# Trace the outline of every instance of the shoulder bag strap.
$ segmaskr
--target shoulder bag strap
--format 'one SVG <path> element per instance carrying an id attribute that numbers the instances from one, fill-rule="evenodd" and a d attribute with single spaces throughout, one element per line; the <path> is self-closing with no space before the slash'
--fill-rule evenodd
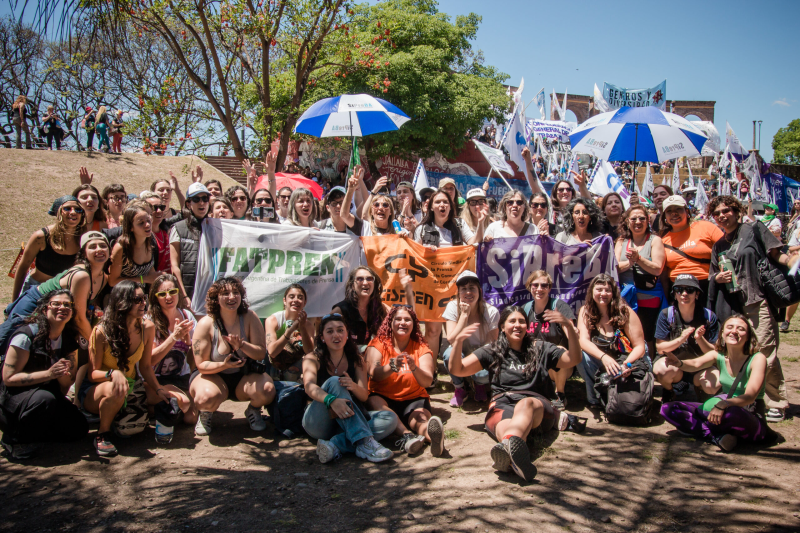
<path id="1" fill-rule="evenodd" d="M 730 399 L 733 393 L 736 389 L 741 380 L 746 372 L 746 370 L 752 357 L 750 354 L 742 366 L 735 379 L 726 396 L 726 399 Z"/>
<path id="2" fill-rule="evenodd" d="M 703 264 L 709 264 L 711 263 L 710 259 L 702 259 L 691 256 L 687 254 L 681 250 L 670 245 L 664 244 L 664 247 L 673 251 L 685 258 Z"/>

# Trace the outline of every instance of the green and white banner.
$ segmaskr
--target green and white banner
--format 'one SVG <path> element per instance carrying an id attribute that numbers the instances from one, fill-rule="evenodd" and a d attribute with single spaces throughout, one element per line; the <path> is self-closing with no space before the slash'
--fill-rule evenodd
<path id="1" fill-rule="evenodd" d="M 306 311 L 309 317 L 318 317 L 329 313 L 333 305 L 344 299 L 345 282 L 351 270 L 360 264 L 361 252 L 359 239 L 351 234 L 318 231 L 313 229 L 259 222 L 207 218 L 203 223 L 203 231 L 199 246 L 197 273 L 192 309 L 197 313 L 205 314 L 205 295 L 216 279 L 227 276 L 236 276 L 242 280 L 250 308 L 263 319 L 283 309 L 283 294 L 290 284 L 297 283 L 303 286 L 307 294 Z"/>

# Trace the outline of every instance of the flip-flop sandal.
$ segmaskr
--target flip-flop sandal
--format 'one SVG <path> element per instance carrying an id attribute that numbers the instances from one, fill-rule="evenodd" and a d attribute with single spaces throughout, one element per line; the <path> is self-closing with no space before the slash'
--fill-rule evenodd
<path id="1" fill-rule="evenodd" d="M 586 428 L 588 419 L 584 417 L 579 417 L 575 415 L 570 415 L 565 412 L 561 412 L 558 424 L 559 431 L 569 431 L 577 433 L 582 433 Z"/>

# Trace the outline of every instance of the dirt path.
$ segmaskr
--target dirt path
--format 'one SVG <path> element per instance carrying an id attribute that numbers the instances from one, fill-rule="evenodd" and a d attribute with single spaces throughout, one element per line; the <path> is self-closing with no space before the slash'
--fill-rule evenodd
<path id="1" fill-rule="evenodd" d="M 47 448 L 45 455 L 23 465 L 0 458 L 0 530 L 25 532 L 62 531 L 313 531 L 422 532 L 473 531 L 688 532 L 800 531 L 800 510 L 798 476 L 800 432 L 795 418 L 773 426 L 786 441 L 767 449 L 743 446 L 731 455 L 722 454 L 715 446 L 682 437 L 663 422 L 645 429 L 613 427 L 583 409 L 590 420 L 585 435 L 551 432 L 540 442 L 537 480 L 527 485 L 514 475 L 493 472 L 488 452 L 493 442 L 483 430 L 484 407 L 469 402 L 457 413 L 448 407 L 451 387 L 447 382 L 433 397 L 433 408 L 446 422 L 448 455 L 434 460 L 427 450 L 418 458 L 396 453 L 394 460 L 376 466 L 351 456 L 331 465 L 319 465 L 314 447 L 307 439 L 275 440 L 270 429 L 257 436 L 243 417 L 244 404 L 226 402 L 214 419 L 215 431 L 210 438 L 195 438 L 190 427 L 178 428 L 174 442 L 167 447 L 156 447 L 152 429 L 128 441 L 116 441 L 122 455 L 110 460 L 97 459 L 88 440 L 72 445 Z M 785 346 L 780 349 L 792 407 L 790 414 L 799 415 L 800 348 Z M 582 382 L 568 382 L 571 413 L 581 408 Z"/>

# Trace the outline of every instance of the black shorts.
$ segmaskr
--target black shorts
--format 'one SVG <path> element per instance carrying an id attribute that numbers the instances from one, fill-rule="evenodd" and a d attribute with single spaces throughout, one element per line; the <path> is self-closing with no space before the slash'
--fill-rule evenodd
<path id="1" fill-rule="evenodd" d="M 212 374 L 222 379 L 228 390 L 227 400 L 239 401 L 236 396 L 236 389 L 239 383 L 245 375 L 241 372 L 233 373 L 220 373 Z M 196 370 L 191 375 L 189 381 L 189 385 L 200 375 L 200 371 Z"/>
<path id="2" fill-rule="evenodd" d="M 191 374 L 185 374 L 187 375 L 167 376 L 156 376 L 158 381 L 162 385 L 171 385 L 176 387 L 182 391 L 187 394 L 189 393 L 189 387 L 191 378 Z"/>
<path id="3" fill-rule="evenodd" d="M 492 437 L 496 438 L 496 428 L 498 423 L 503 420 L 512 419 L 515 407 L 518 402 L 527 397 L 532 397 L 541 401 L 544 407 L 544 415 L 541 423 L 538 427 L 533 429 L 534 432 L 543 433 L 550 430 L 555 424 L 556 411 L 549 400 L 543 396 L 537 393 L 516 394 L 510 393 L 499 397 L 498 399 L 490 403 L 485 419 L 485 429 Z"/>
<path id="4" fill-rule="evenodd" d="M 396 414 L 404 426 L 408 427 L 409 418 L 412 412 L 418 409 L 426 409 L 430 414 L 432 411 L 430 400 L 428 397 L 420 397 L 402 401 L 394 400 L 389 399 L 379 394 L 373 394 L 383 399 L 391 410 Z"/>

